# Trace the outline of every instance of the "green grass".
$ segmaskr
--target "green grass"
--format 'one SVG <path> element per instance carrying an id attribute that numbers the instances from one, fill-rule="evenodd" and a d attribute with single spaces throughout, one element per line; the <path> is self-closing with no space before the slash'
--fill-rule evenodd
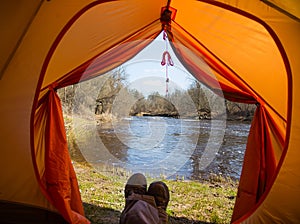
<path id="1" fill-rule="evenodd" d="M 232 213 L 237 189 L 237 182 L 219 177 L 213 177 L 210 182 L 206 182 L 175 180 L 162 180 L 168 185 L 170 192 L 170 201 L 167 210 L 169 217 L 169 223 L 189 223 L 230 223 Z M 90 166 L 74 162 L 74 167 L 76 171 L 86 216 L 92 223 L 114 224 L 118 224 L 120 215 L 124 207 L 125 201 L 123 191 L 127 178 L 125 175 L 119 175 L 104 176 Z M 154 180 L 148 178 L 148 183 Z"/>

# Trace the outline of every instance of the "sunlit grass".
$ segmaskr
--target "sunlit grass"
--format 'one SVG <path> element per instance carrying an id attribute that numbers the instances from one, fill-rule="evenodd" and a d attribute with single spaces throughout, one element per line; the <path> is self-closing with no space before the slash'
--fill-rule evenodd
<path id="1" fill-rule="evenodd" d="M 167 180 L 162 180 L 168 185 L 170 192 L 170 201 L 167 210 L 168 215 L 170 216 L 170 223 L 199 223 L 203 222 L 214 223 L 230 223 L 232 213 L 237 189 L 237 183 L 233 181 L 222 178 L 212 178 L 211 181 L 201 183 L 197 181 Z M 119 222 L 119 217 L 125 205 L 125 201 L 123 192 L 127 177 L 123 176 L 104 176 L 90 166 L 78 163 L 74 163 L 74 165 L 77 176 L 87 218 L 93 223 L 107 223 L 111 224 Z M 148 178 L 148 183 L 154 180 Z"/>

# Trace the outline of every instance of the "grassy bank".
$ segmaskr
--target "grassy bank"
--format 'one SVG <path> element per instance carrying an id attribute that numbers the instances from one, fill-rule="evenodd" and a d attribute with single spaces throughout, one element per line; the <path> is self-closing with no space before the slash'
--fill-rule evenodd
<path id="1" fill-rule="evenodd" d="M 226 180 L 220 177 L 216 177 L 207 182 L 201 183 L 197 181 L 167 180 L 162 180 L 168 185 L 170 192 L 170 200 L 167 212 L 170 218 L 170 223 L 186 223 L 190 224 L 194 223 L 230 223 L 230 219 L 232 214 L 237 188 L 237 183 L 230 180 Z M 127 177 L 114 175 L 105 176 L 96 171 L 94 168 L 85 164 L 74 162 L 74 167 L 77 175 L 85 211 L 87 217 L 92 223 L 111 224 L 118 224 L 120 215 L 125 203 L 123 192 Z M 152 180 L 148 179 L 149 184 Z"/>

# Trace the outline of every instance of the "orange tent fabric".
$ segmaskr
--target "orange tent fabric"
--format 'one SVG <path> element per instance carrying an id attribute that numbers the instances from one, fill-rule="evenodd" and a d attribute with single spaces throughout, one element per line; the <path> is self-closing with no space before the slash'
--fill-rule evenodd
<path id="1" fill-rule="evenodd" d="M 44 159 L 45 163 L 43 176 L 38 177 L 40 181 L 40 185 L 45 195 L 49 200 L 58 210 L 68 223 L 91 223 L 84 217 L 84 213 L 75 172 L 72 165 L 68 150 L 68 146 L 64 126 L 64 122 L 59 98 L 53 89 L 49 89 L 49 91 L 44 99 L 46 99 L 44 104 L 40 104 L 42 108 L 38 110 L 40 114 L 37 117 L 42 120 L 35 120 L 35 124 L 37 127 L 41 123 L 45 123 L 45 152 Z M 35 157 L 32 161 L 36 161 Z"/>
<path id="2" fill-rule="evenodd" d="M 0 99 L 1 105 L 0 116 L 2 127 L 0 138 L 2 143 L 0 162 L 1 177 L 0 186 L 0 202 L 15 203 L 60 214 L 69 223 L 89 223 L 84 216 L 76 177 L 68 153 L 60 103 L 54 90 L 75 83 L 92 78 L 120 65 L 134 56 L 164 30 L 168 32 L 173 49 L 184 66 L 200 81 L 217 93 L 223 93 L 227 99 L 239 102 L 254 103 L 258 105 L 251 128 L 237 197 L 232 222 L 237 223 L 279 222 L 288 223 L 296 223 L 300 220 L 298 203 L 300 195 L 299 153 L 300 139 L 299 102 L 296 98 L 300 95 L 299 64 L 300 51 L 298 41 L 300 34 L 299 3 L 295 0 L 288 1 L 258 0 L 184 0 L 164 0 L 150 1 L 126 0 L 112 1 L 70 0 L 52 1 L 22 0 L 0 3 L 2 23 L 1 35 L 3 39 L 1 43 L 0 69 Z M 168 20 L 161 20 L 161 12 L 168 7 L 177 12 Z M 209 66 L 203 68 L 203 62 Z"/>

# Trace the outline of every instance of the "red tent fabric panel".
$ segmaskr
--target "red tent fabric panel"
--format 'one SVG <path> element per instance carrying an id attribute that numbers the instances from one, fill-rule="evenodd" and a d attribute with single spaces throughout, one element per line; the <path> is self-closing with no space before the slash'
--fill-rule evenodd
<path id="1" fill-rule="evenodd" d="M 244 215 L 257 204 L 267 189 L 270 188 L 273 180 L 277 165 L 271 140 L 270 128 L 273 124 L 269 122 L 268 116 L 263 106 L 258 106 L 251 126 L 247 144 L 247 149 L 245 153 L 243 167 L 241 176 L 234 210 L 232 218 L 232 221 L 236 221 Z M 278 138 L 282 138 L 280 135 Z M 281 145 L 282 149 L 283 145 Z"/>
<path id="2" fill-rule="evenodd" d="M 53 89 L 50 89 L 46 97 L 44 98 L 45 102 L 40 105 L 44 107 L 38 111 L 45 116 L 36 116 L 43 119 L 35 121 L 35 125 L 39 125 L 39 123 L 46 119 L 45 134 L 45 167 L 44 174 L 40 178 L 41 187 L 50 201 L 65 219 L 70 223 L 90 223 L 84 216 L 84 212 L 80 194 L 76 177 L 69 155 L 68 147 L 60 101 L 59 97 Z"/>

